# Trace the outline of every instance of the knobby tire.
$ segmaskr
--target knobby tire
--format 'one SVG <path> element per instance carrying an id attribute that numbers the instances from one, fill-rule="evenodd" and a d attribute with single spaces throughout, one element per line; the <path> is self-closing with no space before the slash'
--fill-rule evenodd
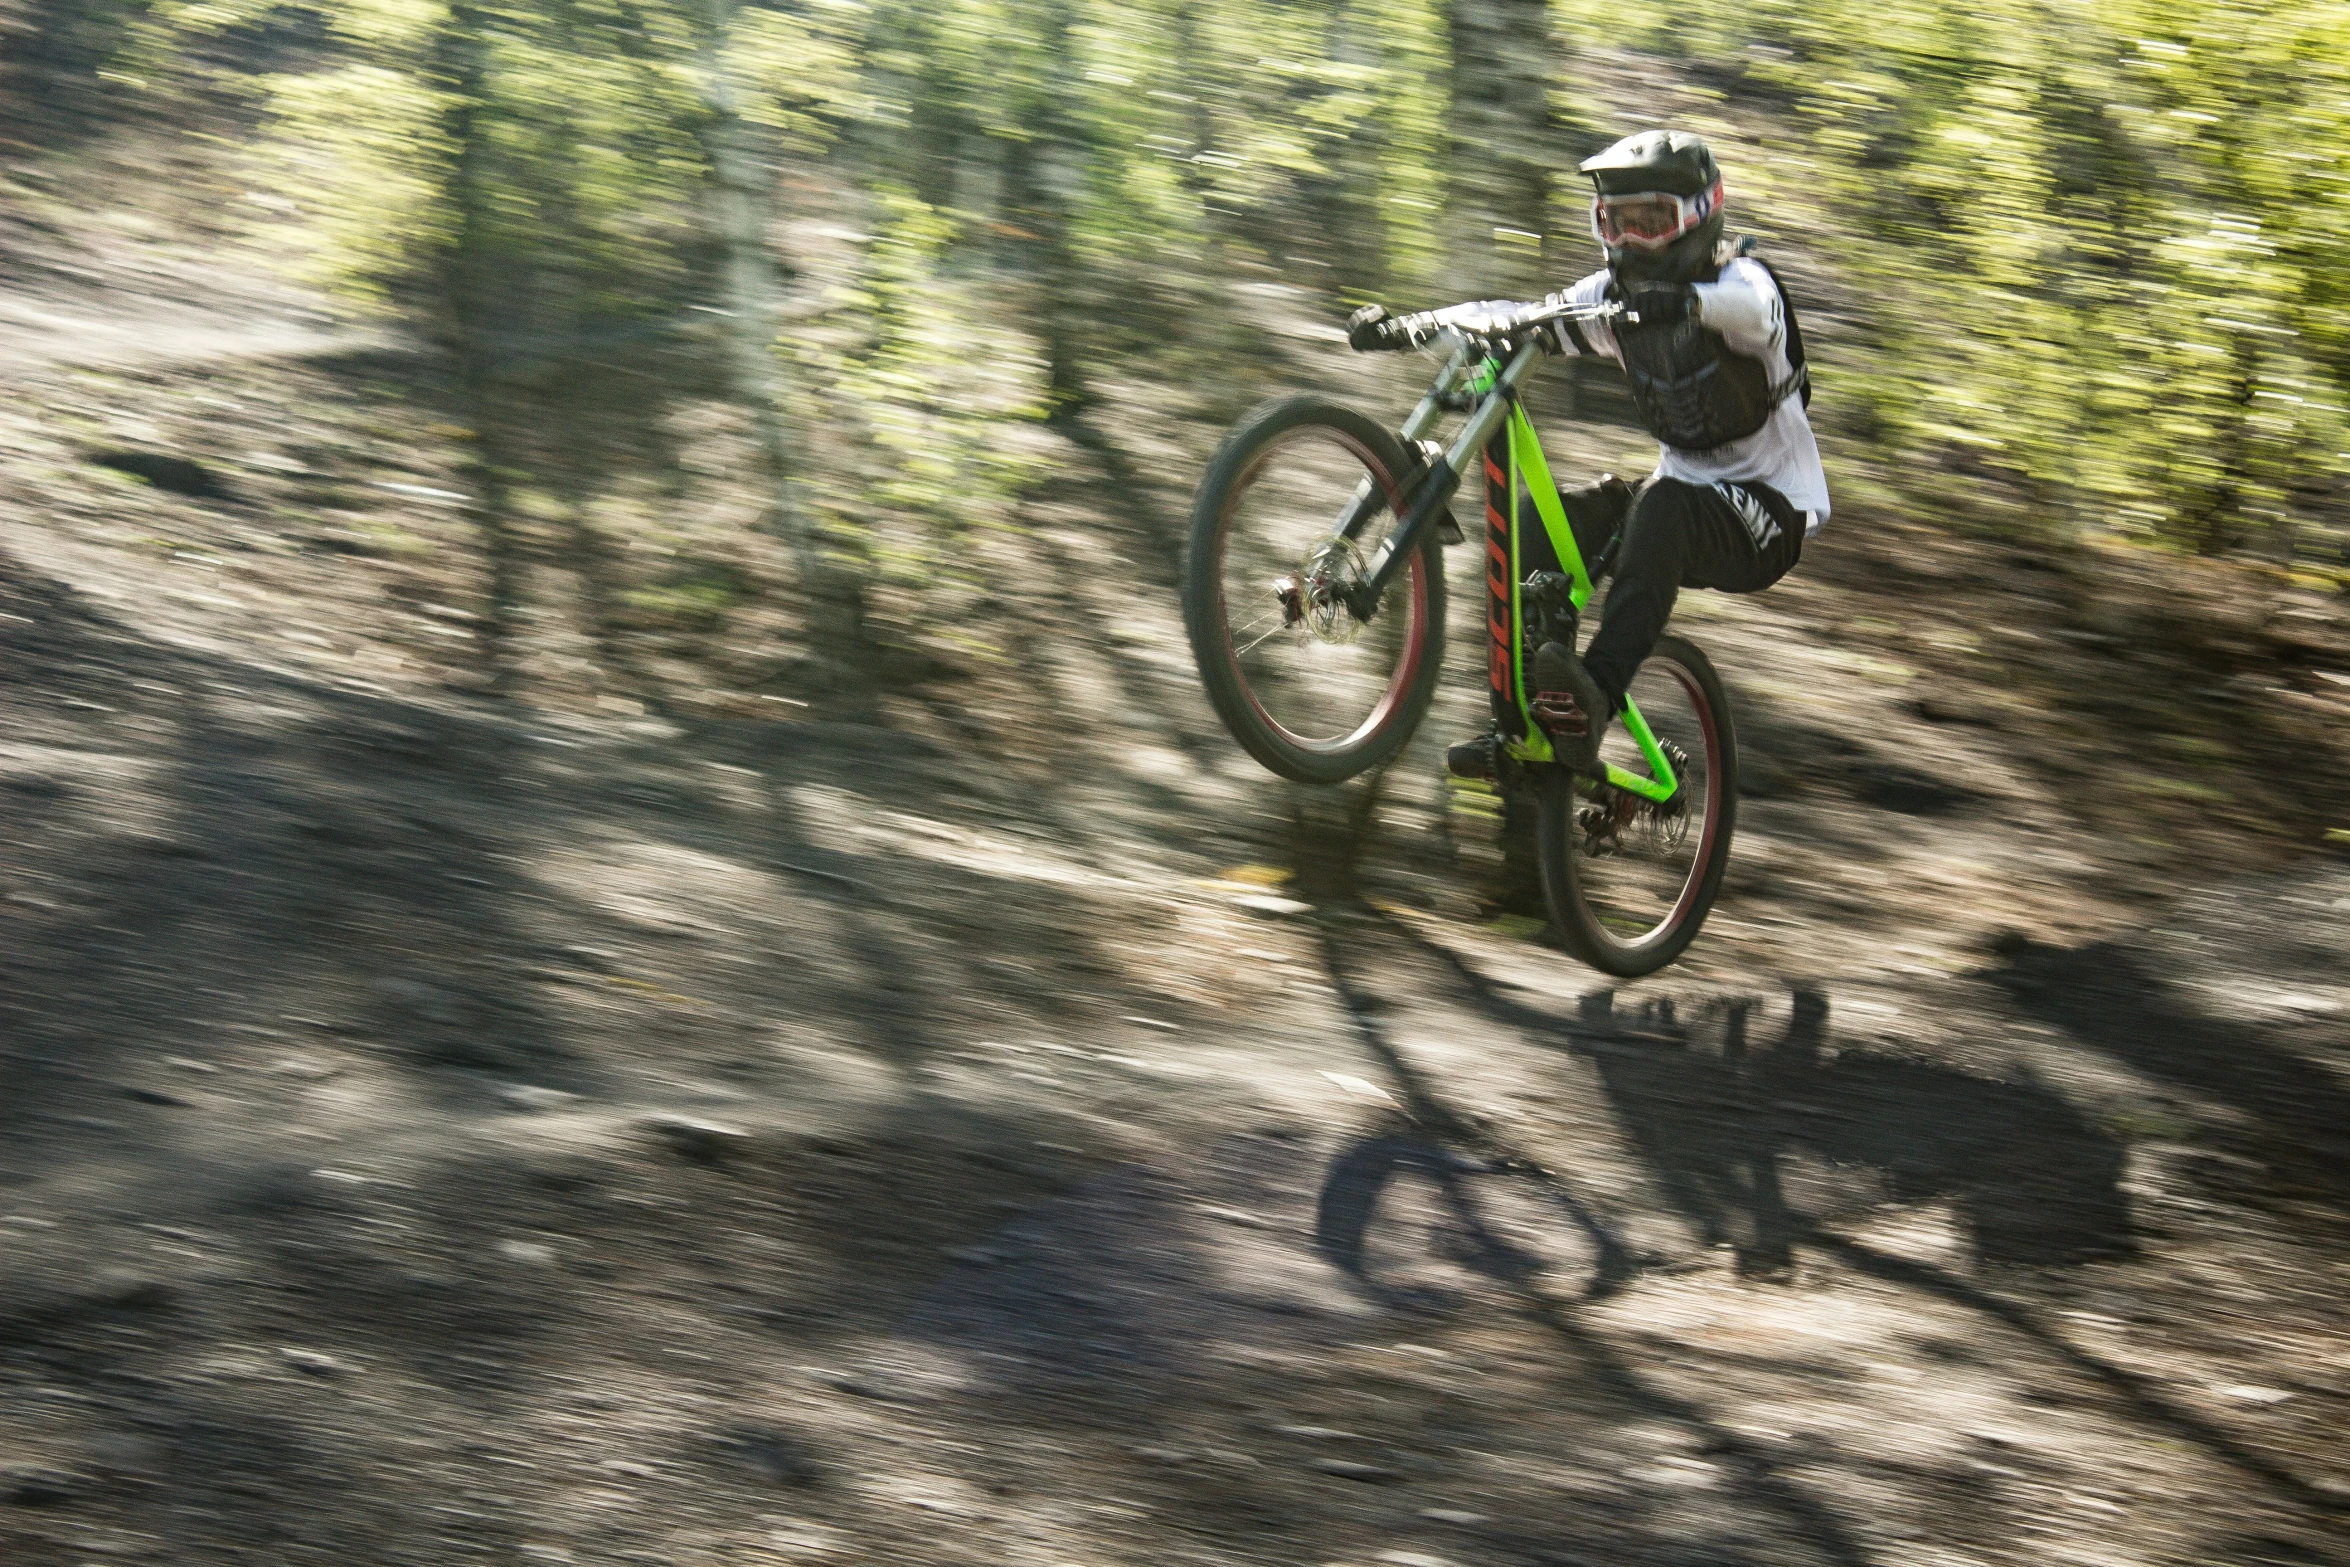
<path id="1" fill-rule="evenodd" d="M 1397 670 L 1357 727 L 1334 739 L 1317 740 L 1291 732 L 1273 717 L 1243 668 L 1225 582 L 1225 563 L 1238 512 L 1260 469 L 1286 439 L 1309 434 L 1333 439 L 1356 459 L 1386 494 L 1385 524 L 1394 527 L 1396 504 L 1413 471 L 1399 437 L 1352 408 L 1321 398 L 1301 395 L 1279 399 L 1252 410 L 1226 437 L 1203 478 L 1190 517 L 1182 585 L 1185 629 L 1208 695 L 1225 727 L 1251 756 L 1278 775 L 1308 784 L 1340 783 L 1390 759 L 1408 742 L 1428 709 L 1440 670 L 1445 601 L 1440 537 L 1432 526 L 1415 552 L 1419 555 L 1390 583 L 1378 615 L 1406 615 Z M 1329 515 L 1334 521 L 1347 497 L 1332 495 Z"/>
<path id="2" fill-rule="evenodd" d="M 1631 940 L 1609 929 L 1586 898 L 1587 860 L 1579 843 L 1578 812 L 1581 805 L 1570 770 L 1553 765 L 1542 769 L 1537 816 L 1537 854 L 1543 889 L 1555 931 L 1574 955 L 1609 975 L 1628 978 L 1650 974 L 1677 959 L 1698 934 L 1719 893 L 1735 827 L 1738 765 L 1737 744 L 1726 693 L 1716 672 L 1704 653 L 1680 637 L 1662 636 L 1649 662 L 1663 661 L 1682 682 L 1705 730 L 1706 820 L 1691 825 L 1703 835 L 1676 905 L 1661 924 Z"/>

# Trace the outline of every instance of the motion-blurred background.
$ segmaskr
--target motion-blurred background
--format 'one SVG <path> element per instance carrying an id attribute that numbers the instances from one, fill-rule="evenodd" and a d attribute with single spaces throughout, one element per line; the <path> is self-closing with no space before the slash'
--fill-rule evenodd
<path id="1" fill-rule="evenodd" d="M 2182 4 L 1440 0 L 0 1 L 0 1562 L 1172 1563 L 2137 1565 L 2343 1562 L 2350 975 L 2350 8 L 2335 0 Z M 1541 294 L 1598 264 L 1576 160 L 1635 127 L 1699 129 L 1727 167 L 1731 232 L 1756 235 L 1803 310 L 1836 514 L 1787 582 L 1754 599 L 1687 593 L 1676 619 L 1728 676 L 1742 751 L 1738 833 L 1722 901 L 1684 962 L 1616 987 L 1551 948 L 1484 795 L 1445 784 L 1438 750 L 1482 723 L 1475 552 L 1456 551 L 1448 692 L 1399 764 L 1337 792 L 1287 788 L 1238 753 L 1201 699 L 1174 600 L 1185 509 L 1222 431 L 1263 396 L 1311 388 L 1398 418 L 1432 366 L 1343 349 L 1347 310 Z M 1560 478 L 1654 461 L 1607 372 L 1553 364 L 1530 395 Z"/>
<path id="2" fill-rule="evenodd" d="M 1267 369 L 1263 330 L 1233 291 L 1277 282 L 1317 321 L 1371 298 L 1411 306 L 1556 287 L 1594 261 L 1576 160 L 1633 125 L 1671 121 L 1713 137 L 1729 172 L 1733 229 L 1757 235 L 1794 275 L 1820 348 L 1821 409 L 1847 501 L 2044 544 L 2100 543 L 2261 561 L 2319 591 L 2341 582 L 2344 364 L 2350 349 L 2350 41 L 2339 6 L 1589 4 L 1515 0 L 1387 5 L 1049 0 L 533 5 L 14 2 L 6 32 L 13 205 L 22 218 L 130 204 L 156 232 L 118 223 L 118 244 L 248 248 L 337 293 L 347 315 L 433 348 L 434 382 L 400 387 L 407 461 L 458 475 L 499 566 L 493 634 L 527 598 L 506 543 L 551 513 L 588 549 L 665 538 L 714 508 L 784 544 L 845 626 L 869 609 L 918 637 L 952 637 L 983 541 L 1058 456 L 1035 433 L 1137 377 L 1207 394 L 1209 404 L 1103 413 L 1113 425 L 1145 426 L 1246 405 Z M 725 531 L 657 582 L 616 565 L 609 612 L 672 625 L 736 612 L 766 579 Z M 792 642 L 819 654 L 837 645 L 811 626 Z"/>

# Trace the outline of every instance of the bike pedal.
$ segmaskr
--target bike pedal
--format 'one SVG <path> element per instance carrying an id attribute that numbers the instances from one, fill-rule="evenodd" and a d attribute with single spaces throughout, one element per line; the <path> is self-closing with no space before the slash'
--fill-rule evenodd
<path id="1" fill-rule="evenodd" d="M 1543 691 L 1536 694 L 1530 704 L 1533 715 L 1553 736 L 1581 737 L 1588 733 L 1588 719 L 1576 702 L 1572 692 Z"/>
<path id="2" fill-rule="evenodd" d="M 1487 735 L 1450 746 L 1446 753 L 1446 769 L 1452 776 L 1493 782 L 1499 775 L 1499 742 L 1495 736 Z"/>

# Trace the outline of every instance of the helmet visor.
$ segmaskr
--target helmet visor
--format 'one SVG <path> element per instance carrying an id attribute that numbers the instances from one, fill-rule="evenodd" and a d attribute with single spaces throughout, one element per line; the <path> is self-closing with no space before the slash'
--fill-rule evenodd
<path id="1" fill-rule="evenodd" d="M 1718 178 L 1708 190 L 1693 197 L 1664 192 L 1599 194 L 1593 202 L 1593 229 L 1602 244 L 1612 247 L 1661 248 L 1702 224 L 1721 203 L 1724 188 Z"/>

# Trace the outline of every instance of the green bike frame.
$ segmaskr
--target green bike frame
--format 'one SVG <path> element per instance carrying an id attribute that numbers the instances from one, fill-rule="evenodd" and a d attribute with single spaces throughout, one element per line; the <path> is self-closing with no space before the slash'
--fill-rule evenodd
<path id="1" fill-rule="evenodd" d="M 1359 620 L 1371 619 L 1385 589 L 1445 509 L 1466 465 L 1482 455 L 1486 470 L 1489 675 L 1496 720 L 1511 755 L 1523 763 L 1551 762 L 1554 749 L 1533 715 L 1524 680 L 1520 495 L 1530 491 L 1539 520 L 1572 580 L 1572 602 L 1579 614 L 1594 590 L 1534 429 L 1515 392 L 1540 352 L 1532 341 L 1520 341 L 1504 356 L 1485 347 L 1458 347 L 1399 431 L 1407 446 L 1429 458 L 1407 484 L 1397 528 L 1372 554 L 1346 601 Z M 1607 763 L 1604 783 L 1659 804 L 1671 801 L 1682 784 L 1636 705 L 1627 699 L 1622 719 L 1651 772 L 1647 778 Z M 1338 521 L 1337 533 L 1354 539 L 1380 507 L 1381 498 L 1366 478 Z M 1422 440 L 1447 410 L 1461 408 L 1464 397 L 1475 400 L 1448 450 Z"/>
<path id="2" fill-rule="evenodd" d="M 1489 673 L 1507 680 L 1501 695 L 1515 710 L 1521 733 L 1507 747 L 1520 762 L 1545 763 L 1554 759 L 1549 739 L 1532 717 L 1530 695 L 1525 686 L 1522 586 L 1525 575 L 1520 559 L 1521 503 L 1530 495 L 1540 523 L 1571 580 L 1571 601 L 1579 614 L 1595 591 L 1532 423 L 1513 394 L 1504 430 L 1489 442 L 1485 456 L 1487 475 L 1489 609 L 1496 608 L 1503 584 L 1495 579 L 1494 568 L 1506 562 L 1507 616 L 1490 615 Z M 1671 799 L 1681 786 L 1670 762 L 1634 702 L 1628 696 L 1622 714 L 1625 730 L 1638 746 L 1651 775 L 1645 778 L 1612 764 L 1605 765 L 1606 783 L 1660 804 Z M 1506 511 L 1495 502 L 1506 496 Z"/>

